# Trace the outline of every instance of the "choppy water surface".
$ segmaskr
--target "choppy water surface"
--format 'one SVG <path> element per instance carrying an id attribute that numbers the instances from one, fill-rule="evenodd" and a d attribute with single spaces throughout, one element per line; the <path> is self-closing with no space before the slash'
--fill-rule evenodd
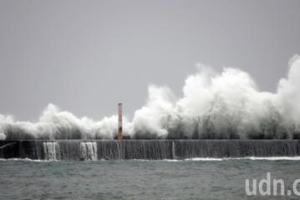
<path id="1" fill-rule="evenodd" d="M 280 160 L 272 159 L 264 160 L 242 159 L 231 159 L 227 160 L 217 159 L 194 159 L 183 161 L 144 161 L 138 160 L 116 161 L 87 161 L 83 162 L 77 161 L 43 161 L 17 160 L 0 160 L 0 199 L 6 200 L 13 199 L 247 199 L 298 199 L 294 196 L 279 196 L 264 197 L 260 196 L 252 197 L 246 196 L 245 189 L 245 179 L 260 179 L 265 178 L 267 172 L 271 172 L 272 177 L 280 178 L 284 180 L 288 188 L 291 188 L 292 182 L 296 179 L 300 178 L 300 163 L 299 159 L 288 160 L 284 158 Z"/>

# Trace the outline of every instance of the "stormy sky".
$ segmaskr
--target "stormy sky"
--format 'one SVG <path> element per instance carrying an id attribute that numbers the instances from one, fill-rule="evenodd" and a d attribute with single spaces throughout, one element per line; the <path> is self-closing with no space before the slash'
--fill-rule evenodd
<path id="1" fill-rule="evenodd" d="M 117 113 L 117 102 L 123 102 L 126 116 L 132 117 L 135 110 L 144 105 L 147 95 L 147 88 L 150 83 L 169 86 L 180 98 L 185 78 L 196 71 L 196 65 L 199 61 L 220 71 L 224 67 L 236 67 L 248 72 L 255 79 L 261 90 L 275 92 L 279 78 L 286 76 L 289 59 L 300 52 L 300 1 L 294 0 L 256 0 L 248 1 L 234 0 L 220 1 L 216 0 L 180 1 L 101 1 L 91 0 L 87 1 L 69 0 L 62 1 L 18 0 L 0 0 L 0 114 L 13 114 L 19 120 L 36 120 L 47 105 L 52 103 L 79 116 L 87 116 L 97 119 Z"/>

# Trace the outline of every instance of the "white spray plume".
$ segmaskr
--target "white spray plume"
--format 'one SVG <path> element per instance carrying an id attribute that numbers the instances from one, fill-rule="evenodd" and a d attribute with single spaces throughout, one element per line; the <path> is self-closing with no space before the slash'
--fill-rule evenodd
<path id="1" fill-rule="evenodd" d="M 43 112 L 43 113 L 38 122 L 34 123 L 30 122 L 22 122 L 16 121 L 10 116 L 0 116 L 0 136 L 3 135 L 5 136 L 6 140 L 14 140 L 37 139 L 112 139 L 116 136 L 117 128 L 117 116 L 106 117 L 100 121 L 95 121 L 86 117 L 79 118 L 71 113 L 66 111 L 62 111 L 56 106 L 50 103 Z M 128 127 L 130 124 L 126 118 L 124 118 L 124 134 L 125 136 L 129 134 L 130 127 Z"/>
<path id="2" fill-rule="evenodd" d="M 153 136 L 161 138 L 177 138 L 236 139 L 240 138 L 267 139 L 278 138 L 276 139 L 299 138 L 300 122 L 300 105 L 298 105 L 300 98 L 300 56 L 295 56 L 290 62 L 290 69 L 287 78 L 280 80 L 277 93 L 263 92 L 259 91 L 254 81 L 247 73 L 237 69 L 229 68 L 225 68 L 221 74 L 216 73 L 210 67 L 201 66 L 198 73 L 189 76 L 186 80 L 183 89 L 184 96 L 175 102 L 165 98 L 171 90 L 164 88 L 153 87 L 159 92 L 154 92 L 150 85 L 147 105 L 135 113 L 133 125 L 135 131 L 132 135 L 142 138 L 147 138 Z"/>
<path id="3" fill-rule="evenodd" d="M 148 99 L 145 106 L 135 112 L 132 123 L 124 118 L 124 133 L 127 137 L 139 139 L 164 138 L 185 139 L 185 138 L 202 139 L 283 139 L 300 138 L 300 56 L 295 56 L 290 60 L 288 76 L 279 81 L 277 92 L 273 93 L 259 91 L 253 79 L 245 72 L 238 69 L 226 68 L 219 75 L 212 68 L 201 65 L 197 73 L 186 78 L 183 90 L 183 97 L 178 99 L 169 88 L 150 85 L 148 89 Z M 95 121 L 86 117 L 79 118 L 66 111 L 61 111 L 57 106 L 49 104 L 37 123 L 15 121 L 11 116 L 0 115 L 0 140 L 41 139 L 112 139 L 116 137 L 117 131 L 117 116 L 106 117 L 100 121 Z"/>

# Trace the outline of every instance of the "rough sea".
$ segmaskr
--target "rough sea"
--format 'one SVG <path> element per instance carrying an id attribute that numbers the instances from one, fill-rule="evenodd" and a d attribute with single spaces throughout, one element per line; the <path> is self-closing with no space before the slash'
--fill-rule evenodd
<path id="1" fill-rule="evenodd" d="M 179 160 L 154 160 L 156 161 L 142 160 L 96 161 L 51 161 L 13 160 L 0 160 L 0 199 L 3 200 L 61 199 L 96 199 L 120 200 L 141 199 L 162 199 L 171 200 L 176 199 L 180 200 L 187 199 L 228 199 L 232 200 L 237 199 L 300 199 L 295 194 L 279 196 L 273 195 L 265 195 L 248 196 L 245 191 L 245 180 L 250 179 L 250 188 L 252 188 L 252 184 L 251 180 L 255 179 L 259 180 L 266 179 L 268 171 L 273 179 L 282 179 L 285 184 L 285 191 L 292 189 L 294 181 L 300 177 L 300 161 L 297 156 L 296 158 L 276 158 L 258 159 L 254 158 L 232 159 L 209 159 L 203 158 L 199 159 Z M 300 192 L 300 182 L 297 187 Z"/>

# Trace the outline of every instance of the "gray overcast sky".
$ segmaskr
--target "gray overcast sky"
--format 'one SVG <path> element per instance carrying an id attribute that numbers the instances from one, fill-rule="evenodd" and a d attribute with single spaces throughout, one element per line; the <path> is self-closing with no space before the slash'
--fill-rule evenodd
<path id="1" fill-rule="evenodd" d="M 186 75 L 196 72 L 195 63 L 198 61 L 212 66 L 219 71 L 225 66 L 237 67 L 249 72 L 259 85 L 260 89 L 274 92 L 279 79 L 287 74 L 288 60 L 295 54 L 300 54 L 300 0 L 244 0 L 153 1 L 108 1 L 92 0 L 86 1 L 64 0 L 50 1 L 32 0 L 22 1 L 0 0 L 0 114 L 11 114 L 22 120 L 36 120 L 48 103 L 53 103 L 79 116 L 87 116 L 97 119 L 116 113 L 118 101 L 123 101 L 127 115 L 131 117 L 134 111 L 143 105 L 147 96 L 147 87 L 149 83 L 169 86 L 178 97 L 182 96 L 182 88 Z"/>

